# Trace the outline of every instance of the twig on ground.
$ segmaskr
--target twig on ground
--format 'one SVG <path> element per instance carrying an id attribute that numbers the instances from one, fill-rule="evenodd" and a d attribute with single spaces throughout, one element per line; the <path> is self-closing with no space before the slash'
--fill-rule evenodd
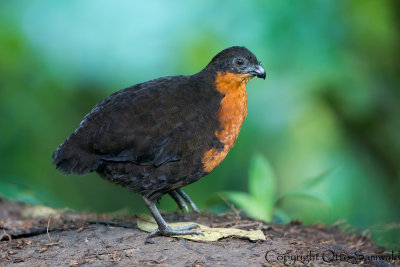
<path id="1" fill-rule="evenodd" d="M 52 242 L 52 240 L 49 233 L 49 228 L 51 219 L 51 215 L 50 214 L 49 218 L 46 230 L 46 232 L 50 242 Z"/>
<path id="2" fill-rule="evenodd" d="M 12 239 L 11 235 L 8 234 L 4 228 L 3 231 L 4 235 L 8 237 L 10 243 L 12 240 Z"/>
<path id="3" fill-rule="evenodd" d="M 225 202 L 234 213 L 235 215 L 235 220 L 240 220 L 240 212 L 242 212 L 238 209 L 230 202 L 221 194 L 220 193 L 218 194 L 221 199 Z"/>

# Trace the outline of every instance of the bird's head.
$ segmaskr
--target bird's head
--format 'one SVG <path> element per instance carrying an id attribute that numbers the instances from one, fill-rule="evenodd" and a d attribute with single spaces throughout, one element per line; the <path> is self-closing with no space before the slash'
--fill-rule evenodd
<path id="1" fill-rule="evenodd" d="M 221 73 L 226 73 L 241 74 L 248 77 L 249 80 L 253 77 L 256 77 L 265 79 L 266 75 L 265 70 L 258 60 L 254 54 L 244 47 L 234 46 L 223 50 L 214 57 L 211 61 L 206 68 Z"/>

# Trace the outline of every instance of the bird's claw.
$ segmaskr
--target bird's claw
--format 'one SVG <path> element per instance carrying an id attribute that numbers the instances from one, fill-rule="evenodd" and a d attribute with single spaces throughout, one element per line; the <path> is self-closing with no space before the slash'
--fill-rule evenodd
<path id="1" fill-rule="evenodd" d="M 179 208 L 182 213 L 188 212 L 189 210 L 187 205 L 185 205 L 187 204 L 183 202 L 181 203 L 180 204 Z"/>
<path id="2" fill-rule="evenodd" d="M 201 212 L 200 211 L 194 203 L 192 203 L 191 207 L 194 212 L 200 214 Z"/>
<path id="3" fill-rule="evenodd" d="M 195 204 L 187 194 L 181 189 L 178 189 L 174 191 L 179 197 L 175 197 L 177 202 L 179 206 L 181 206 L 180 202 L 182 202 L 186 205 L 185 203 L 186 201 L 195 213 L 200 213 L 200 211 Z M 188 211 L 187 208 L 186 211 Z M 178 198 L 178 202 L 177 200 Z"/>

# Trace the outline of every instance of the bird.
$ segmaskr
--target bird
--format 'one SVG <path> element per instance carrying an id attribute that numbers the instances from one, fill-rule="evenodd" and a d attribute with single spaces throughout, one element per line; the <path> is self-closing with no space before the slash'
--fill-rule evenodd
<path id="1" fill-rule="evenodd" d="M 108 181 L 122 186 L 131 191 L 142 195 L 145 204 L 159 226 L 148 237 L 161 236 L 203 234 L 195 224 L 180 228 L 172 228 L 166 223 L 155 204 L 164 194 L 170 195 L 180 209 L 188 210 L 186 203 L 196 212 L 200 212 L 195 204 L 181 188 L 207 175 L 217 167 L 225 158 L 237 139 L 241 126 L 247 115 L 247 98 L 246 83 L 254 77 L 266 79 L 265 70 L 254 54 L 244 46 L 232 46 L 221 51 L 200 71 L 192 75 L 167 76 L 134 85 L 113 93 L 95 105 L 93 109 L 83 118 L 78 127 L 53 153 L 53 162 L 58 170 L 67 174 L 82 174 L 95 172 Z"/>

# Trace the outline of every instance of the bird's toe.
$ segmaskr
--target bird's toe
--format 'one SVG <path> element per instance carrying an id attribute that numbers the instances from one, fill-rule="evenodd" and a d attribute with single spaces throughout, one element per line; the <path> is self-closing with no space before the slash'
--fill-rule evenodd
<path id="1" fill-rule="evenodd" d="M 203 235 L 205 234 L 201 231 L 197 230 L 191 230 L 200 227 L 196 224 L 192 224 L 190 225 L 179 228 L 170 228 L 170 227 L 161 230 L 159 229 L 154 230 L 148 237 L 149 238 L 160 235 L 162 236 L 166 236 L 185 235 Z"/>

